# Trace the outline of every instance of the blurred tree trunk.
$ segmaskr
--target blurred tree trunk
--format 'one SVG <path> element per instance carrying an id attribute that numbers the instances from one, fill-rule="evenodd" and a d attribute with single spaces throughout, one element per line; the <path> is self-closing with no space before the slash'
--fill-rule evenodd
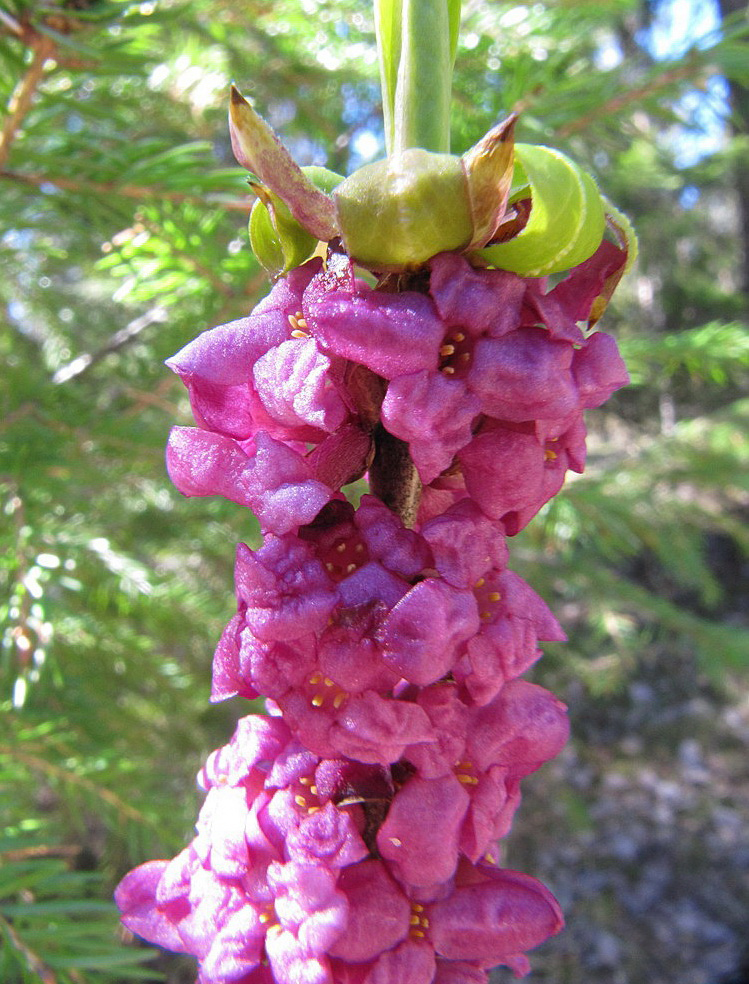
<path id="1" fill-rule="evenodd" d="M 735 182 L 738 200 L 741 241 L 743 260 L 741 285 L 745 298 L 745 306 L 749 309 L 749 168 L 748 151 L 744 148 L 741 158 L 735 165 Z M 732 113 L 732 126 L 735 134 L 749 136 L 749 87 L 736 80 L 728 79 Z M 723 19 L 742 12 L 749 12 L 749 7 L 744 0 L 719 0 L 719 7 Z"/>

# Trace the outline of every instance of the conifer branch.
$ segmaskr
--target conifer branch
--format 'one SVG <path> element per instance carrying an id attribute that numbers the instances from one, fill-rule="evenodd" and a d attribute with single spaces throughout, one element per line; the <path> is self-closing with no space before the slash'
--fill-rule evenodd
<path id="1" fill-rule="evenodd" d="M 664 72 L 640 86 L 628 89 L 597 105 L 594 110 L 581 116 L 558 129 L 557 134 L 561 139 L 585 130 L 592 124 L 603 118 L 610 117 L 619 113 L 630 104 L 639 105 L 656 92 L 673 84 L 695 78 L 697 69 L 705 66 L 692 64 L 679 66 Z"/>
<path id="2" fill-rule="evenodd" d="M 0 167 L 0 178 L 38 187 L 45 185 L 51 185 L 64 191 L 89 195 L 108 195 L 117 194 L 127 198 L 142 199 L 156 199 L 170 201 L 177 203 L 190 202 L 206 203 L 206 197 L 194 194 L 172 191 L 155 186 L 139 185 L 122 185 L 116 182 L 94 182 L 87 180 L 78 180 L 56 175 L 50 175 L 32 172 L 22 172 Z M 249 213 L 252 206 L 252 199 L 215 200 L 214 205 L 228 210 Z"/>
<path id="3" fill-rule="evenodd" d="M 7 162 L 11 148 L 30 109 L 37 89 L 44 76 L 44 72 L 47 61 L 54 55 L 56 45 L 52 38 L 41 34 L 34 34 L 30 42 L 33 53 L 32 61 L 26 73 L 15 88 L 7 108 L 7 115 L 0 133 L 0 166 Z"/>

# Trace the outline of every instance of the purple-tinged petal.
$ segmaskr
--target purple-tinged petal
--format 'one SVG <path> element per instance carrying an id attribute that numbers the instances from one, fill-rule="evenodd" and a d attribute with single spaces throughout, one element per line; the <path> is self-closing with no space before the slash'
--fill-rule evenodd
<path id="1" fill-rule="evenodd" d="M 523 680 L 512 680 L 504 686 L 494 701 L 473 711 L 468 730 L 468 754 L 479 769 L 485 770 L 495 765 L 504 766 L 511 777 L 528 775 L 561 751 L 569 737 L 569 725 L 564 704 L 550 692 L 541 687 Z"/>
<path id="2" fill-rule="evenodd" d="M 385 606 L 374 601 L 354 608 L 343 608 L 338 614 L 338 620 L 322 634 L 319 644 L 319 667 L 323 674 L 348 693 L 358 693 L 370 689 L 384 692 L 392 690 L 399 678 L 398 674 L 383 664 L 381 648 L 377 641 L 376 636 Z M 397 601 L 405 591 L 395 596 Z"/>
<path id="3" fill-rule="evenodd" d="M 596 252 L 587 260 L 572 270 L 568 276 L 551 291 L 549 296 L 563 309 L 568 311 L 571 319 L 584 322 L 596 317 L 595 302 L 604 292 L 607 280 L 619 270 L 626 263 L 627 253 L 612 243 L 604 239 Z"/>
<path id="4" fill-rule="evenodd" d="M 468 724 L 468 709 L 458 697 L 456 684 L 440 682 L 419 691 L 417 698 L 418 705 L 424 709 L 434 727 L 435 740 L 411 746 L 406 751 L 406 757 L 415 767 L 422 778 L 435 778 L 451 773 L 456 762 L 460 760 L 465 748 L 466 731 Z"/>
<path id="5" fill-rule="evenodd" d="M 253 406 L 257 401 L 251 386 L 252 370 L 255 363 L 265 352 L 287 340 L 292 330 L 289 318 L 300 312 L 304 290 L 321 268 L 321 260 L 315 259 L 292 271 L 275 285 L 271 293 L 257 305 L 250 316 L 209 330 L 200 335 L 167 361 L 167 365 L 180 376 L 188 389 L 196 420 L 202 426 L 240 439 L 252 436 L 257 428 Z"/>
<path id="6" fill-rule="evenodd" d="M 220 879 L 208 868 L 198 866 L 192 874 L 189 899 L 191 911 L 179 922 L 178 929 L 187 950 L 201 960 L 205 958 L 210 950 L 216 935 L 228 921 L 232 914 L 249 903 L 247 897 L 243 890 L 236 885 Z"/>
<path id="7" fill-rule="evenodd" d="M 255 698 L 257 693 L 243 677 L 240 671 L 239 656 L 239 634 L 244 624 L 244 617 L 237 613 L 225 627 L 214 654 L 211 696 L 211 702 L 218 702 L 239 694 L 249 699 Z"/>
<path id="8" fill-rule="evenodd" d="M 385 765 L 397 761 L 403 754 L 406 746 L 434 739 L 434 731 L 425 712 L 418 706 L 409 702 L 383 698 L 371 690 L 361 695 L 353 696 L 343 707 L 330 729 L 330 739 L 338 753 L 362 762 Z"/>
<path id="9" fill-rule="evenodd" d="M 393 608 L 409 589 L 409 583 L 386 569 L 378 563 L 374 562 L 365 565 L 340 582 L 339 591 L 343 609 L 351 609 L 377 602 L 380 607 Z"/>
<path id="10" fill-rule="evenodd" d="M 288 340 L 271 349 L 256 361 L 253 370 L 253 379 L 257 394 L 269 416 L 284 426 L 291 428 L 307 425 L 329 433 L 338 429 L 348 413 L 330 375 L 330 359 L 319 351 L 316 343 L 312 338 Z"/>
<path id="11" fill-rule="evenodd" d="M 201 962 L 200 971 L 203 979 L 212 984 L 244 984 L 247 975 L 257 968 L 263 956 L 265 929 L 253 907 L 246 905 L 232 914 L 215 938 L 207 954 Z"/>
<path id="12" fill-rule="evenodd" d="M 299 687 L 317 665 L 315 638 L 311 633 L 293 640 L 265 642 L 257 639 L 248 628 L 241 633 L 240 658 L 240 672 L 242 679 L 251 683 L 255 690 L 264 696 L 279 699 L 292 687 Z"/>
<path id="13" fill-rule="evenodd" d="M 276 984 L 332 984 L 332 977 L 328 960 L 312 954 L 304 948 L 293 933 L 285 930 L 278 926 L 269 931 L 266 940 L 266 951 L 273 973 L 273 979 Z"/>
<path id="14" fill-rule="evenodd" d="M 375 962 L 365 978 L 364 984 L 432 984 L 435 972 L 435 957 L 433 948 L 428 944 L 414 940 L 406 940 L 394 948 L 383 953 Z"/>
<path id="15" fill-rule="evenodd" d="M 459 378 L 453 379 L 436 372 L 421 372 L 399 377 L 390 383 L 382 408 L 382 420 L 388 431 L 409 444 L 411 456 L 424 483 L 429 483 L 451 464 L 455 454 L 471 440 L 472 424 L 481 411 L 481 402 L 466 387 L 464 380 Z"/>
<path id="16" fill-rule="evenodd" d="M 431 260 L 430 293 L 443 320 L 451 326 L 463 328 L 472 335 L 486 334 L 490 337 L 498 338 L 517 327 L 526 286 L 525 281 L 514 274 L 497 270 L 477 270 L 471 267 L 464 258 L 454 253 L 442 253 Z"/>
<path id="17" fill-rule="evenodd" d="M 390 949 L 406 938 L 410 927 L 411 906 L 409 900 L 388 874 L 382 862 L 378 860 L 369 860 L 343 869 L 337 885 L 347 898 L 349 903 L 348 926 L 329 952 L 331 956 L 358 963 L 369 960 Z"/>
<path id="18" fill-rule="evenodd" d="M 460 829 L 469 804 L 469 796 L 453 774 L 435 779 L 423 779 L 416 776 L 411 777 L 396 794 L 386 818 L 377 835 L 377 843 L 380 854 L 389 864 L 391 872 L 407 886 L 426 889 L 445 883 L 454 875 L 457 866 Z"/>
<path id="19" fill-rule="evenodd" d="M 292 860 L 316 860 L 324 863 L 331 868 L 341 868 L 368 857 L 369 851 L 361 838 L 350 813 L 335 806 L 329 801 L 325 806 L 302 821 L 297 829 L 289 834 L 286 843 L 286 850 Z"/>
<path id="20" fill-rule="evenodd" d="M 224 786 L 210 790 L 201 810 L 197 824 L 198 840 L 204 839 L 210 846 L 209 865 L 219 879 L 241 879 L 249 864 L 249 857 L 245 835 L 245 828 L 248 811 L 248 790 L 243 787 Z"/>
<path id="21" fill-rule="evenodd" d="M 484 428 L 459 455 L 466 487 L 470 495 L 486 515 L 495 520 L 501 520 L 507 515 L 524 509 L 539 508 L 543 504 L 544 452 L 534 434 L 513 430 L 496 425 Z"/>
<path id="22" fill-rule="evenodd" d="M 477 342 L 468 379 L 469 388 L 478 396 L 483 412 L 498 419 L 515 422 L 561 417 L 578 407 L 578 395 L 570 369 L 574 350 L 571 344 L 552 340 L 546 331 L 530 328 L 523 328 L 497 339 L 484 338 Z"/>
<path id="23" fill-rule="evenodd" d="M 188 952 L 173 922 L 159 910 L 156 900 L 157 886 L 167 866 L 168 861 L 150 861 L 129 872 L 117 887 L 114 894 L 115 901 L 121 913 L 121 920 L 127 928 L 147 941 L 177 952 Z"/>
<path id="24" fill-rule="evenodd" d="M 245 781 L 254 767 L 261 763 L 275 759 L 290 741 L 290 732 L 282 720 L 272 718 L 259 714 L 253 714 L 240 719 L 230 742 L 210 755 L 198 778 L 199 785 L 206 790 L 214 786 L 239 785 Z"/>
<path id="25" fill-rule="evenodd" d="M 290 640 L 320 630 L 326 625 L 338 599 L 336 590 L 310 546 L 288 533 L 284 537 L 267 536 L 263 547 L 254 553 L 243 544 L 238 545 L 235 572 L 235 581 L 239 600 L 246 605 L 246 620 L 253 633 L 263 640 Z"/>
<path id="26" fill-rule="evenodd" d="M 422 533 L 432 548 L 436 569 L 448 583 L 456 587 L 472 587 L 488 569 L 504 569 L 507 562 L 508 552 L 502 532 L 470 500 L 463 500 L 428 522 L 422 527 Z"/>
<path id="27" fill-rule="evenodd" d="M 326 952 L 344 930 L 347 922 L 348 904 L 345 895 L 336 889 L 337 874 L 325 865 L 306 859 L 302 861 L 290 861 L 283 864 L 273 863 L 268 868 L 268 880 L 275 897 L 275 910 L 282 927 L 295 933 L 301 946 L 307 953 L 319 955 Z"/>
<path id="28" fill-rule="evenodd" d="M 353 423 L 341 427 L 337 432 L 326 437 L 307 457 L 307 461 L 314 477 L 325 485 L 332 489 L 339 489 L 344 485 L 356 480 L 363 475 L 370 463 L 372 451 L 372 435 Z"/>
<path id="29" fill-rule="evenodd" d="M 369 292 L 365 295 L 353 295 L 342 292 L 331 292 L 308 302 L 307 319 L 311 325 L 313 336 L 335 354 L 364 365 L 379 375 L 389 379 L 426 369 L 436 370 L 444 328 L 431 302 L 426 296 L 415 293 L 388 294 Z"/>
<path id="30" fill-rule="evenodd" d="M 255 455 L 249 458 L 234 439 L 195 428 L 173 427 L 167 448 L 167 468 L 171 479 L 180 492 L 188 496 L 220 495 L 252 509 L 257 515 L 263 529 L 283 533 L 311 521 L 330 498 L 330 490 L 312 477 L 309 466 L 299 454 L 262 432 L 257 433 Z"/>
<path id="31" fill-rule="evenodd" d="M 425 686 L 438 680 L 451 668 L 456 659 L 459 647 L 479 629 L 479 620 L 475 599 L 470 592 L 456 589 L 436 579 L 428 579 L 419 583 L 400 600 L 386 620 L 382 634 L 385 662 L 410 682 L 420 686 Z"/>
<path id="32" fill-rule="evenodd" d="M 549 336 L 555 340 L 569 342 L 576 346 L 584 341 L 584 336 L 570 307 L 555 296 L 554 292 L 545 292 L 547 277 L 539 280 L 528 280 L 525 301 L 520 323 L 527 327 L 541 326 L 548 330 Z"/>
<path id="33" fill-rule="evenodd" d="M 526 875 L 506 870 L 497 873 L 491 880 L 459 887 L 446 899 L 428 906 L 430 937 L 438 954 L 451 960 L 471 960 L 487 968 L 502 963 L 538 945 L 563 927 L 561 910 L 552 895 L 541 883 Z"/>
<path id="34" fill-rule="evenodd" d="M 513 816 L 520 803 L 519 783 L 512 781 L 508 781 L 505 769 L 496 767 L 478 777 L 477 785 L 471 787 L 471 803 L 462 828 L 459 845 L 461 852 L 473 862 L 477 862 L 497 839 L 506 835 L 510 828 Z"/>
<path id="35" fill-rule="evenodd" d="M 628 372 L 619 352 L 616 341 L 612 336 L 602 332 L 596 332 L 587 338 L 585 346 L 575 352 L 572 369 L 576 384 L 580 394 L 581 408 L 590 409 L 598 407 L 607 400 L 614 391 L 628 384 L 630 380 Z"/>
<path id="36" fill-rule="evenodd" d="M 436 963 L 436 970 L 433 984 L 487 984 L 487 972 L 468 962 L 442 960 L 438 959 Z"/>
<path id="37" fill-rule="evenodd" d="M 420 535 L 404 527 L 400 518 L 373 495 L 364 495 L 355 514 L 355 521 L 372 559 L 379 560 L 387 570 L 405 577 L 415 576 L 432 563 L 431 552 L 428 545 Z"/>

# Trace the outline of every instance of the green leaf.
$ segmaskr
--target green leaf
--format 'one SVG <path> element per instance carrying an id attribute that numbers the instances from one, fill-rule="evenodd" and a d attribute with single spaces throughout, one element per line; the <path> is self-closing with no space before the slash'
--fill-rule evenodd
<path id="1" fill-rule="evenodd" d="M 526 276 L 536 277 L 563 271 L 582 262 L 593 254 L 602 240 L 605 224 L 603 200 L 592 178 L 559 151 L 539 146 L 515 144 L 515 154 L 523 169 L 521 184 L 527 178 L 530 189 L 532 207 L 528 223 L 514 238 L 478 251 L 478 255 L 494 266 Z"/>

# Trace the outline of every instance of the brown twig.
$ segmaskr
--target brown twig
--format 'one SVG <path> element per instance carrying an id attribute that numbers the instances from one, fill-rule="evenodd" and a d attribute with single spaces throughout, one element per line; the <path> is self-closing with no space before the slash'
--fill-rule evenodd
<path id="1" fill-rule="evenodd" d="M 0 915 L 0 927 L 3 933 L 10 941 L 12 945 L 23 957 L 29 970 L 38 977 L 42 984 L 57 984 L 58 979 L 53 972 L 35 952 L 23 941 L 14 927 L 10 922 Z"/>
<path id="2" fill-rule="evenodd" d="M 33 34 L 29 40 L 33 53 L 32 61 L 27 71 L 16 87 L 8 104 L 7 113 L 0 135 L 0 165 L 4 165 L 7 161 L 13 144 L 20 130 L 24 119 L 30 108 L 37 89 L 44 76 L 45 64 L 55 53 L 55 43 L 52 38 L 41 34 Z"/>
<path id="3" fill-rule="evenodd" d="M 692 78 L 703 65 L 683 65 L 663 73 L 656 78 L 640 86 L 632 88 L 620 93 L 598 106 L 594 110 L 559 128 L 556 132 L 558 136 L 564 138 L 586 129 L 589 125 L 602 117 L 607 117 L 617 114 L 628 105 L 638 102 L 657 91 L 674 83 Z"/>
<path id="4" fill-rule="evenodd" d="M 167 190 L 152 186 L 122 185 L 115 182 L 96 182 L 71 179 L 62 176 L 16 171 L 0 167 L 0 178 L 38 187 L 47 184 L 63 190 L 78 193 L 109 195 L 116 194 L 129 198 L 142 199 L 158 199 L 178 202 L 196 201 L 205 202 L 205 198 L 198 195 Z M 222 200 L 216 199 L 215 204 L 227 210 L 249 212 L 254 202 L 254 195 L 245 199 Z"/>

